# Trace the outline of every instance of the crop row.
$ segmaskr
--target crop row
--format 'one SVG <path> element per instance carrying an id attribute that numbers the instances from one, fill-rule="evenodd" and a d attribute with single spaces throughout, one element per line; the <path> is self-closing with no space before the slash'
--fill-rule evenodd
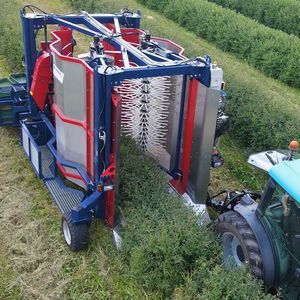
<path id="1" fill-rule="evenodd" d="M 162 13 L 182 26 L 192 31 L 199 36 L 211 42 L 224 51 L 229 52 L 273 78 L 277 79 L 291 86 L 300 87 L 300 74 L 299 70 L 300 58 L 300 39 L 280 31 L 269 28 L 253 20 L 243 16 L 235 12 L 221 7 L 206 0 L 139 0 L 139 2 Z"/>
<path id="2" fill-rule="evenodd" d="M 21 69 L 21 64 L 23 47 L 22 42 L 22 37 L 20 25 L 20 20 L 19 15 L 15 13 L 18 9 L 8 1 L 1 1 L 0 18 L 1 37 L 0 46 L 0 56 L 4 56 L 8 63 L 11 70 L 18 71 Z"/>
<path id="3" fill-rule="evenodd" d="M 275 29 L 281 30 L 287 33 L 297 35 L 299 38 L 300 34 L 300 2 L 296 0 L 253 0 L 249 1 L 237 0 L 208 0 L 218 4 L 226 8 L 232 9 L 265 25 Z"/>

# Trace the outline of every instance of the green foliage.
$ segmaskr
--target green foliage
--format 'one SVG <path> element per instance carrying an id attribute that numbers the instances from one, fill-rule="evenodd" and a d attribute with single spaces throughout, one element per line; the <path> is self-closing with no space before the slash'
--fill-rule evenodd
<path id="1" fill-rule="evenodd" d="M 218 257 L 218 247 L 215 240 L 207 229 L 197 224 L 197 219 L 191 211 L 182 204 L 178 197 L 168 192 L 167 183 L 165 176 L 151 159 L 145 157 L 130 140 L 124 138 L 121 156 L 121 179 L 120 192 L 125 222 L 123 248 L 124 257 L 129 258 L 131 273 L 144 288 L 150 290 L 158 290 L 166 296 L 171 294 L 176 286 L 183 283 L 184 276 L 194 265 L 199 256 L 210 261 L 211 254 L 214 260 Z"/>
<path id="2" fill-rule="evenodd" d="M 249 1 L 237 0 L 208 0 L 222 6 L 236 11 L 244 15 L 256 20 L 261 23 L 272 28 L 281 30 L 287 33 L 297 35 L 299 38 L 300 34 L 300 2 L 296 0 L 253 0 Z"/>
<path id="3" fill-rule="evenodd" d="M 300 63 L 300 39 L 282 32 L 264 26 L 231 10 L 225 9 L 213 3 L 207 2 L 207 0 L 139 0 L 138 2 L 142 3 L 152 9 L 160 11 L 166 16 L 199 36 L 212 42 L 218 47 L 224 51 L 233 53 L 238 57 L 260 70 L 269 76 L 279 80 L 291 86 L 300 87 L 300 73 L 298 67 Z"/>
<path id="4" fill-rule="evenodd" d="M 236 137 L 246 146 L 256 151 L 274 148 L 286 148 L 290 140 L 300 138 L 299 105 L 290 103 L 288 98 L 283 103 L 273 102 L 272 95 L 267 93 L 263 84 L 260 88 L 254 84 L 245 82 L 241 79 L 234 77 L 228 72 L 226 77 L 227 79 L 227 92 L 229 97 L 228 110 L 231 117 L 232 130 Z"/>
<path id="5" fill-rule="evenodd" d="M 1 1 L 0 18 L 1 37 L 0 48 L 0 58 L 1 56 L 5 57 L 9 65 L 10 69 L 15 72 L 22 69 L 21 63 L 22 59 L 23 48 L 22 35 L 20 25 L 20 19 L 19 14 L 15 12 L 19 10 L 16 1 Z"/>
<path id="6" fill-rule="evenodd" d="M 246 269 L 228 273 L 222 266 L 218 265 L 209 268 L 204 261 L 203 263 L 198 263 L 197 268 L 187 277 L 184 285 L 176 290 L 175 299 L 197 299 L 201 300 L 224 299 L 238 300 L 247 299 L 255 300 L 266 299 L 272 299 L 272 296 L 264 294 L 263 290 L 255 279 L 253 279 Z"/>
<path id="7" fill-rule="evenodd" d="M 220 142 L 220 148 L 223 156 L 225 160 L 225 164 L 220 170 L 222 173 L 222 180 L 225 181 L 227 173 L 228 175 L 234 178 L 238 178 L 239 182 L 242 186 L 239 188 L 235 182 L 235 186 L 227 187 L 229 189 L 243 189 L 245 188 L 259 192 L 263 190 L 267 178 L 266 174 L 260 171 L 255 169 L 247 163 L 246 163 L 250 153 L 247 153 L 241 144 L 234 139 L 231 134 L 225 134 L 222 138 Z M 212 173 L 214 176 L 214 172 L 219 171 L 214 169 Z"/>
<path id="8" fill-rule="evenodd" d="M 245 272 L 236 273 L 226 271 L 221 265 L 221 250 L 214 235 L 209 228 L 199 224 L 201 218 L 194 215 L 189 208 L 185 207 L 177 196 L 167 191 L 167 181 L 165 175 L 160 171 L 155 162 L 144 155 L 130 139 L 122 138 L 120 174 L 121 181 L 120 188 L 122 214 L 125 219 L 122 252 L 124 259 L 130 264 L 129 276 L 134 278 L 145 290 L 158 291 L 165 297 L 176 296 L 180 293 L 193 298 L 206 299 L 212 299 L 221 292 L 230 299 L 233 290 L 237 299 L 252 298 L 254 290 L 258 298 L 263 295 L 261 284 Z M 220 278 L 227 277 L 226 283 Z M 244 287 L 240 289 L 240 285 L 243 281 Z M 246 287 L 251 287 L 248 293 Z M 201 296 L 206 294 L 207 298 Z"/>

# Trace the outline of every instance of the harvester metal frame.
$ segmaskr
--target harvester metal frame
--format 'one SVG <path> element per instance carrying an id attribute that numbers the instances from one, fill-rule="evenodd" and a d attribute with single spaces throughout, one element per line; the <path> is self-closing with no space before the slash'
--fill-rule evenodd
<path id="1" fill-rule="evenodd" d="M 16 102 L 13 92 L 16 86 L 11 86 L 11 96 L 0 102 L 0 106 L 8 103 L 14 113 L 14 118 L 3 126 L 21 126 L 21 142 L 26 154 L 39 178 L 43 179 L 60 210 L 65 215 L 71 207 L 72 224 L 89 224 L 93 216 L 105 219 L 110 227 L 114 227 L 117 223 L 114 211 L 115 205 L 114 200 L 118 182 L 116 173 L 119 157 L 120 113 L 121 97 L 115 93 L 114 88 L 120 85 L 125 80 L 163 76 L 182 76 L 182 85 L 178 129 L 175 155 L 172 169 L 166 170 L 171 179 L 170 184 L 180 194 L 184 194 L 195 205 L 200 204 L 205 206 L 215 129 L 218 106 L 218 97 L 222 84 L 222 70 L 212 63 L 209 56 L 187 59 L 183 54 L 183 49 L 171 41 L 159 38 L 154 38 L 157 43 L 166 43 L 176 50 L 159 47 L 157 52 L 134 46 L 123 39 L 121 28 L 136 30 L 140 36 L 144 32 L 139 29 L 141 16 L 139 12 L 135 13 L 124 11 L 118 14 L 90 14 L 83 12 L 79 15 L 58 15 L 41 12 L 27 12 L 23 8 L 21 15 L 23 33 L 24 55 L 26 74 L 26 98 Z M 45 96 L 49 95 L 50 87 L 54 85 L 49 79 L 61 76 L 52 55 L 62 56 L 65 61 L 80 60 L 67 53 L 72 45 L 68 41 L 64 41 L 66 30 L 73 30 L 94 38 L 94 44 L 102 42 L 120 53 L 124 62 L 124 67 L 117 67 L 106 64 L 102 58 L 90 60 L 88 65 L 83 59 L 81 63 L 86 66 L 86 81 L 93 84 L 93 91 L 88 87 L 86 91 L 86 98 L 94 100 L 87 102 L 87 121 L 83 123 L 64 116 L 55 104 L 50 108 L 45 105 Z M 93 158 L 93 163 L 87 171 L 80 165 L 64 158 L 57 152 L 57 134 L 50 111 L 64 122 L 83 128 L 87 134 L 87 140 L 93 144 L 94 150 L 90 149 L 87 159 Z M 67 187 L 58 173 L 58 169 L 64 177 L 82 181 L 86 187 L 86 192 Z M 41 45 L 43 52 L 37 52 L 37 31 L 44 30 L 45 40 Z M 207 92 L 199 96 L 200 85 L 218 92 L 208 101 Z M 51 33 L 52 40 L 48 41 L 47 30 L 50 25 L 58 25 L 61 29 Z M 73 193 L 73 206 L 67 206 L 62 202 L 68 193 Z M 46 82 L 48 85 L 41 99 L 39 87 Z M 64 47 L 57 52 L 55 45 L 61 38 Z M 95 115 L 90 116 L 88 110 L 92 104 Z M 194 160 L 195 170 L 191 170 L 191 160 Z M 204 98 L 197 102 L 198 97 Z M 92 125 L 89 118 L 94 120 Z M 44 65 L 50 69 L 43 69 Z M 46 160 L 47 166 L 43 165 Z"/>

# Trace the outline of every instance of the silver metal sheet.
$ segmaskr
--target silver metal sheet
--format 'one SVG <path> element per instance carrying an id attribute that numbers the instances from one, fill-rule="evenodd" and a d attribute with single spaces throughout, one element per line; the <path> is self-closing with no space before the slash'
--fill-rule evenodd
<path id="1" fill-rule="evenodd" d="M 219 91 L 214 89 L 207 88 L 199 83 L 197 99 L 197 103 L 195 115 L 195 120 L 190 169 L 188 187 L 188 192 L 194 203 L 205 203 L 206 199 L 209 180 L 211 160 L 212 150 L 215 132 L 216 123 L 216 119 L 218 108 Z"/>

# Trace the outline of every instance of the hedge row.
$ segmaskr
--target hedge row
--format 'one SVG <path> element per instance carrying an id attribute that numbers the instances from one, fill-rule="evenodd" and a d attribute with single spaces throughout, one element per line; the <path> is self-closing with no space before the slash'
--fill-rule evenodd
<path id="1" fill-rule="evenodd" d="M 123 239 L 122 254 L 124 261 L 128 262 L 130 266 L 129 276 L 134 278 L 146 291 L 159 292 L 165 299 L 175 295 L 179 299 L 217 299 L 221 297 L 227 299 L 261 299 L 264 294 L 260 283 L 251 277 L 246 271 L 232 272 L 226 271 L 221 262 L 221 252 L 216 238 L 208 227 L 197 225 L 198 218 L 189 209 L 184 206 L 178 196 L 168 193 L 166 177 L 158 167 L 156 162 L 146 157 L 129 138 L 123 138 L 121 143 L 120 176 L 120 195 L 122 212 L 125 226 Z"/>
<path id="2" fill-rule="evenodd" d="M 296 0 L 253 0 L 249 1 L 237 0 L 208 0 L 214 2 L 226 8 L 232 9 L 265 25 L 275 29 L 281 30 L 287 33 L 297 35 L 299 38 L 300 34 L 300 2 Z"/>
<path id="3" fill-rule="evenodd" d="M 19 9 L 15 2 L 16 1 L 1 1 L 0 18 L 1 37 L 0 48 L 0 56 L 4 56 L 8 63 L 11 70 L 15 72 L 21 70 L 22 66 L 21 65 L 23 49 L 22 35 L 21 31 L 19 14 L 15 12 Z"/>
<path id="4" fill-rule="evenodd" d="M 269 76 L 279 80 L 291 86 L 300 87 L 300 73 L 299 69 L 300 61 L 300 38 L 289 35 L 283 32 L 272 29 L 258 23 L 233 11 L 221 7 L 206 0 L 139 0 L 139 2 L 152 9 L 157 10 L 199 36 L 214 43 L 218 47 L 224 51 L 233 53 L 241 59 L 260 70 Z"/>

